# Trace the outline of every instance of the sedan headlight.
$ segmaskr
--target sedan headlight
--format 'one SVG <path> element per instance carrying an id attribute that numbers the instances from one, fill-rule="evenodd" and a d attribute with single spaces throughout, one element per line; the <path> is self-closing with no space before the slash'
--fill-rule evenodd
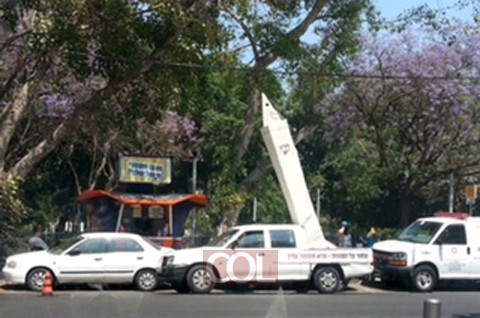
<path id="1" fill-rule="evenodd" d="M 16 261 L 12 260 L 7 260 L 6 265 L 9 268 L 15 268 L 17 265 Z"/>
<path id="2" fill-rule="evenodd" d="M 401 266 L 399 267 L 407 266 L 407 254 L 403 252 L 396 252 L 398 253 L 394 253 L 388 256 L 388 264 L 392 266 Z"/>

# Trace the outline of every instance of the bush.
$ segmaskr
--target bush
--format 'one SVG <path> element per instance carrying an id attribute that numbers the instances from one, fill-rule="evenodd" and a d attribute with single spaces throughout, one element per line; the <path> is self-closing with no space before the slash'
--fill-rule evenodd
<path id="1" fill-rule="evenodd" d="M 22 220 L 29 214 L 29 208 L 23 203 L 19 186 L 21 182 L 20 180 L 12 180 L 0 179 L 0 228 L 2 229 L 0 232 L 0 263 L 2 266 L 7 255 L 12 253 L 21 247 L 21 242 L 18 238 L 18 234 L 16 233 Z"/>

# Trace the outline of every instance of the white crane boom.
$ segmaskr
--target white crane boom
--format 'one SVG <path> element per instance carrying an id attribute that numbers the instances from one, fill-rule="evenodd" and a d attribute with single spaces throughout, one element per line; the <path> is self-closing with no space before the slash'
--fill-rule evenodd
<path id="1" fill-rule="evenodd" d="M 335 247 L 332 243 L 328 242 L 325 238 L 310 197 L 296 147 L 295 147 L 287 120 L 283 118 L 272 105 L 266 96 L 262 93 L 262 102 L 263 124 L 261 132 L 284 196 L 286 200 L 293 224 L 301 225 L 305 230 L 307 234 L 312 248 L 331 248 Z"/>

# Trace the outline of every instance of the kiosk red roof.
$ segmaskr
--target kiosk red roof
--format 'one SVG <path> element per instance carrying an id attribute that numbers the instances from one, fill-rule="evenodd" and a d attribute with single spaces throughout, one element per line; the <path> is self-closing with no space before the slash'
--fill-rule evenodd
<path id="1" fill-rule="evenodd" d="M 138 194 L 116 193 L 103 190 L 91 190 L 83 192 L 76 200 L 80 203 L 84 201 L 101 197 L 107 197 L 117 201 L 123 204 L 133 206 L 137 205 L 146 206 L 173 206 L 181 203 L 190 202 L 198 205 L 202 207 L 206 206 L 208 201 L 206 196 L 202 194 L 174 194 L 160 195 Z"/>

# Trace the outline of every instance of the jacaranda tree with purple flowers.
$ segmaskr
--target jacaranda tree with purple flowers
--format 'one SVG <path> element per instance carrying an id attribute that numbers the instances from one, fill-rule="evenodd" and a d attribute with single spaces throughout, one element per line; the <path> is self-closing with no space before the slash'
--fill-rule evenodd
<path id="1" fill-rule="evenodd" d="M 425 211 L 411 211 L 413 199 L 421 197 L 428 200 L 433 188 L 447 179 L 450 172 L 462 177 L 471 174 L 480 167 L 480 68 L 480 33 L 477 26 L 457 24 L 438 30 L 409 30 L 397 35 L 367 35 L 359 38 L 362 48 L 358 56 L 347 64 L 349 77 L 324 102 L 324 114 L 330 126 L 331 136 L 340 146 L 340 152 L 330 154 L 330 164 L 342 175 L 342 179 L 351 196 L 368 200 L 374 197 L 387 196 L 397 192 L 400 220 L 403 226 L 415 216 Z M 447 201 L 445 192 L 444 201 L 446 207 Z"/>

